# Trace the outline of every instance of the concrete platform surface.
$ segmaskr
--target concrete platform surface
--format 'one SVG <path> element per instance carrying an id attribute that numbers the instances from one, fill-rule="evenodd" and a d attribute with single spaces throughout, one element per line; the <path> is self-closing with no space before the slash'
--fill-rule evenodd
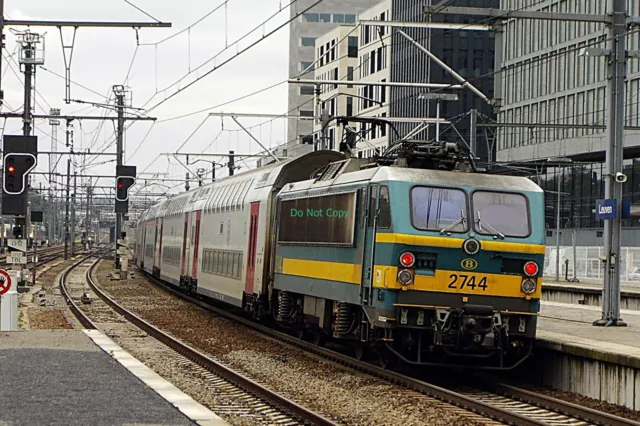
<path id="1" fill-rule="evenodd" d="M 4 396 L 0 410 L 0 425 L 122 425 L 135 424 L 158 425 L 187 425 L 196 424 L 144 382 L 122 365 L 121 360 L 100 348 L 104 345 L 111 345 L 117 350 L 118 346 L 98 331 L 67 330 L 35 331 L 0 332 L 0 390 Z"/>
<path id="2" fill-rule="evenodd" d="M 580 282 L 568 282 L 564 280 L 556 281 L 550 278 L 543 278 L 543 288 L 547 284 L 581 288 L 596 289 L 602 290 L 604 285 L 603 281 L 599 280 L 591 279 L 581 279 Z M 621 284 L 621 291 L 640 294 L 640 281 L 622 281 Z"/>
<path id="3" fill-rule="evenodd" d="M 597 327 L 592 325 L 593 321 L 601 318 L 601 308 L 596 306 L 589 306 L 542 301 L 538 326 L 537 336 L 540 344 L 547 347 L 558 345 L 556 349 L 609 362 L 617 363 L 636 368 L 640 365 L 640 311 L 622 310 L 621 314 L 622 318 L 628 325 L 627 327 Z"/>

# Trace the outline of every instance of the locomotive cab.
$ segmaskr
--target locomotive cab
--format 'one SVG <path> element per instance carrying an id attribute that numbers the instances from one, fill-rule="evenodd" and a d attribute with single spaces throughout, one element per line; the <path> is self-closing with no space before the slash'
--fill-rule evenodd
<path id="1" fill-rule="evenodd" d="M 541 290 L 540 265 L 544 264 L 544 214 L 538 207 L 543 205 L 542 191 L 529 179 L 433 171 L 411 171 L 417 179 L 420 173 L 428 173 L 429 179 L 390 183 L 393 232 L 377 230 L 376 251 L 390 254 L 385 258 L 377 258 L 376 268 L 391 268 L 396 276 L 395 283 L 386 282 L 387 287 L 397 289 L 394 340 L 386 345 L 391 352 L 408 363 L 429 364 L 435 358 L 450 358 L 452 363 L 503 369 L 515 367 L 529 355 L 533 347 Z M 387 277 L 389 272 L 381 270 Z"/>
<path id="2" fill-rule="evenodd" d="M 279 303 L 274 307 L 276 318 L 282 325 L 352 342 L 356 347 L 376 350 L 384 362 L 398 360 L 417 365 L 451 365 L 493 369 L 508 369 L 517 366 L 530 354 L 534 341 L 541 289 L 539 269 L 544 263 L 544 237 L 543 192 L 536 184 L 525 178 L 393 167 L 380 167 L 345 174 L 328 183 L 302 182 L 287 188 L 279 194 L 278 225 L 273 283 Z"/>

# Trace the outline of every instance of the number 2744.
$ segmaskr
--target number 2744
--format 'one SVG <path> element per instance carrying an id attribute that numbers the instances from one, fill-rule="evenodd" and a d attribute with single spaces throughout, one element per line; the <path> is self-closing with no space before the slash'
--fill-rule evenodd
<path id="1" fill-rule="evenodd" d="M 452 289 L 464 289 L 466 286 L 474 290 L 477 288 L 486 291 L 487 287 L 487 277 L 478 278 L 474 275 L 454 274 L 449 275 L 450 281 L 448 287 Z"/>

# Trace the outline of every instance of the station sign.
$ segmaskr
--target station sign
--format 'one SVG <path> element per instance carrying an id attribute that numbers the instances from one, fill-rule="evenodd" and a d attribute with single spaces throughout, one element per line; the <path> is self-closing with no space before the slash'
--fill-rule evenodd
<path id="1" fill-rule="evenodd" d="M 617 204 L 616 199 L 605 199 L 601 200 L 596 200 L 596 220 L 609 220 L 617 218 Z"/>
<path id="2" fill-rule="evenodd" d="M 616 218 L 618 213 L 618 205 L 616 199 L 603 199 L 601 200 L 596 200 L 595 212 L 597 220 L 611 220 Z M 626 219 L 631 217 L 631 200 L 623 200 L 621 204 L 622 204 L 621 218 Z"/>

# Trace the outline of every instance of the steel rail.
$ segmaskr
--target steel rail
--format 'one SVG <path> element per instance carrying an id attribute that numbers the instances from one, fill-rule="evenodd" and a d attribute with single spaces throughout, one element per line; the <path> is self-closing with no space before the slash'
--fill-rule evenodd
<path id="1" fill-rule="evenodd" d="M 267 335 L 277 340 L 332 361 L 365 373 L 399 385 L 458 407 L 504 423 L 521 426 L 546 426 L 546 424 L 476 400 L 442 387 L 372 365 L 355 359 L 349 356 L 324 348 L 262 325 L 187 295 L 163 283 L 147 274 L 147 278 L 163 289 L 220 316 L 233 320 Z"/>
<path id="2" fill-rule="evenodd" d="M 589 422 L 593 422 L 600 425 L 619 426 L 627 426 L 631 425 L 640 426 L 640 422 L 638 422 L 611 414 L 602 412 L 545 395 L 543 395 L 508 384 L 496 382 L 494 383 L 489 382 L 487 385 L 494 393 L 501 394 L 507 397 L 539 406 L 554 411 L 563 413 Z"/>
<path id="3" fill-rule="evenodd" d="M 258 383 L 218 362 L 181 341 L 171 336 L 124 308 L 100 289 L 92 279 L 91 273 L 100 259 L 99 259 L 86 271 L 86 280 L 91 288 L 103 301 L 133 324 L 148 334 L 171 348 L 185 357 L 217 375 L 274 406 L 290 414 L 308 424 L 323 426 L 336 426 L 337 424 L 329 419 L 300 405 L 295 402 L 264 387 Z"/>
<path id="4" fill-rule="evenodd" d="M 59 286 L 62 294 L 71 311 L 84 327 L 88 329 L 97 329 L 97 326 L 92 321 L 80 308 L 70 296 L 66 287 L 66 280 L 68 276 L 73 270 L 86 261 L 94 256 L 94 253 L 81 259 L 65 269 L 59 279 Z M 96 265 L 100 259 L 99 257 L 92 265 L 92 267 Z"/>
<path id="5" fill-rule="evenodd" d="M 216 314 L 240 323 L 287 344 L 368 374 L 378 377 L 459 407 L 499 421 L 515 425 L 548 425 L 548 423 L 528 418 L 513 412 L 481 402 L 451 390 L 428 383 L 363 362 L 344 354 L 320 347 L 312 343 L 301 340 L 295 337 L 270 328 L 188 295 L 172 287 L 145 273 L 148 279 L 163 289 L 203 308 Z M 640 426 L 639 422 L 580 406 L 561 400 L 536 394 L 510 385 L 496 384 L 495 393 L 509 393 L 513 398 L 557 412 L 603 425 L 620 426 Z"/>

